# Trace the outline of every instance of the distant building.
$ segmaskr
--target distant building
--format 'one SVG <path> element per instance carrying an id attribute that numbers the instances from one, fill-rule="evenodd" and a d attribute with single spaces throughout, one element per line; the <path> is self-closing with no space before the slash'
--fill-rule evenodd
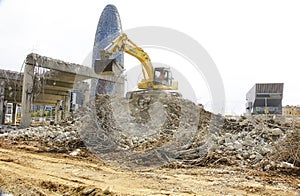
<path id="1" fill-rule="evenodd" d="M 114 5 L 108 4 L 103 10 L 99 19 L 96 31 L 93 50 L 92 62 L 92 66 L 95 70 L 95 72 L 100 72 L 98 68 L 100 68 L 96 64 L 96 59 L 101 59 L 100 50 L 104 49 L 117 37 L 122 34 L 122 28 L 120 16 L 117 9 Z M 96 93 L 103 94 L 115 95 L 117 90 L 116 83 L 109 81 L 100 79 L 100 80 L 92 82 L 92 89 L 96 89 Z M 124 68 L 124 55 L 122 52 L 116 56 L 116 60 L 121 67 Z M 91 92 L 91 97 L 94 97 L 95 92 Z M 111 67 L 112 65 L 108 66 Z"/>
<path id="2" fill-rule="evenodd" d="M 282 114 L 282 108 L 283 88 L 284 84 L 282 83 L 258 83 L 253 86 L 246 95 L 246 101 L 247 99 L 246 108 L 246 113 L 249 114 Z"/>
<path id="3" fill-rule="evenodd" d="M 76 110 L 81 106 L 83 105 L 84 101 L 84 95 L 82 91 L 77 89 L 73 90 L 72 89 L 71 96 L 71 100 L 70 98 L 71 106 L 71 111 L 75 111 Z"/>
<path id="4" fill-rule="evenodd" d="M 72 111 L 72 112 L 76 110 L 80 107 L 86 103 L 88 103 L 89 99 L 89 95 L 90 85 L 86 82 L 78 82 L 74 84 L 73 89 L 71 92 L 70 103 L 70 111 Z"/>
<path id="5" fill-rule="evenodd" d="M 11 124 L 12 122 L 13 107 L 13 104 L 11 103 L 7 103 L 6 105 L 5 118 L 4 123 L 7 124 Z"/>
<path id="6" fill-rule="evenodd" d="M 282 110 L 282 115 L 287 116 L 300 116 L 300 106 L 292 106 L 286 105 L 288 106 L 284 106 Z"/>

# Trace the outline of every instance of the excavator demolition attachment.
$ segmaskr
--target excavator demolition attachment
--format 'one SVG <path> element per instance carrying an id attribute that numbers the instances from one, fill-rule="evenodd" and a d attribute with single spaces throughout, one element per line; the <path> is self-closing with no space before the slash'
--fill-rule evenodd
<path id="1" fill-rule="evenodd" d="M 105 75 L 113 74 L 113 65 L 118 63 L 116 59 L 103 59 L 105 60 L 96 59 L 94 67 L 94 70 L 96 74 Z"/>

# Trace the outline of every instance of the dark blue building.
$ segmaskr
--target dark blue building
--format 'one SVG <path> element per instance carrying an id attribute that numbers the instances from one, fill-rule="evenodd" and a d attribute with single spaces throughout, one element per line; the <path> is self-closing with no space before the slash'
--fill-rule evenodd
<path id="1" fill-rule="evenodd" d="M 97 27 L 94 44 L 93 51 L 92 64 L 93 62 L 93 68 L 95 68 L 95 60 L 101 58 L 100 54 L 100 50 L 105 48 L 117 37 L 122 33 L 122 27 L 120 17 L 117 8 L 113 5 L 107 5 L 102 12 Z M 114 94 L 115 87 L 115 83 L 113 82 L 102 80 L 97 81 L 99 82 L 94 82 L 94 84 L 91 84 L 96 86 L 96 93 L 103 94 Z M 124 58 L 123 53 L 121 53 L 116 56 L 116 58 L 118 62 L 121 66 L 124 66 Z"/>

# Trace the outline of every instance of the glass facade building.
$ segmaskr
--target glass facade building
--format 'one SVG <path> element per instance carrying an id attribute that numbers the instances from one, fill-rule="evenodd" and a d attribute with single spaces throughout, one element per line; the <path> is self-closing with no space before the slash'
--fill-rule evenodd
<path id="1" fill-rule="evenodd" d="M 95 60 L 101 58 L 100 51 L 100 50 L 104 49 L 117 37 L 122 33 L 122 28 L 121 21 L 117 8 L 113 5 L 107 5 L 102 12 L 97 27 L 94 43 L 92 60 L 93 68 L 95 67 Z M 94 88 L 96 89 L 96 93 L 103 94 L 110 94 L 110 95 L 114 94 L 115 88 L 115 83 L 113 82 L 102 80 L 98 80 L 100 81 L 95 81 L 91 84 L 97 87 Z M 121 66 L 124 66 L 124 57 L 122 52 L 115 57 L 118 62 Z"/>

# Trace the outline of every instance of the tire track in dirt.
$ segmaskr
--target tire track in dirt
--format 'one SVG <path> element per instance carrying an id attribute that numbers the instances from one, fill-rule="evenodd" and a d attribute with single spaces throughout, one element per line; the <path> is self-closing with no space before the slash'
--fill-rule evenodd
<path id="1" fill-rule="evenodd" d="M 260 172 L 254 170 L 240 169 L 231 167 L 217 168 L 190 168 L 172 169 L 168 168 L 152 169 L 140 171 L 130 171 L 117 168 L 104 164 L 98 160 L 93 161 L 82 158 L 71 157 L 65 154 L 59 154 L 39 153 L 16 149 L 8 149 L 0 148 L 0 187 L 5 191 L 16 194 L 31 195 L 61 195 L 65 194 L 74 195 L 111 193 L 131 195 L 159 195 L 163 194 L 180 195 L 195 195 L 199 194 L 210 195 L 244 195 L 248 194 L 255 195 L 297 195 L 297 186 L 300 182 L 300 178 L 296 177 Z"/>
<path id="2" fill-rule="evenodd" d="M 44 183 L 48 183 L 59 184 L 60 186 L 74 188 L 82 186 L 89 187 L 87 186 L 98 187 L 104 190 L 112 187 L 120 192 L 128 194 L 131 193 L 130 187 L 134 183 L 137 193 L 144 194 L 146 189 L 142 185 L 135 182 L 137 175 L 127 171 L 119 171 L 106 167 L 100 167 L 93 163 L 87 163 L 81 160 L 62 158 L 55 158 L 47 156 L 44 154 L 37 154 L 25 152 L 17 150 L 16 151 L 4 149 L 0 149 L 1 164 L 0 167 L 1 173 L 5 171 L 15 178 L 19 178 L 29 182 L 38 182 L 36 184 L 40 186 Z"/>

